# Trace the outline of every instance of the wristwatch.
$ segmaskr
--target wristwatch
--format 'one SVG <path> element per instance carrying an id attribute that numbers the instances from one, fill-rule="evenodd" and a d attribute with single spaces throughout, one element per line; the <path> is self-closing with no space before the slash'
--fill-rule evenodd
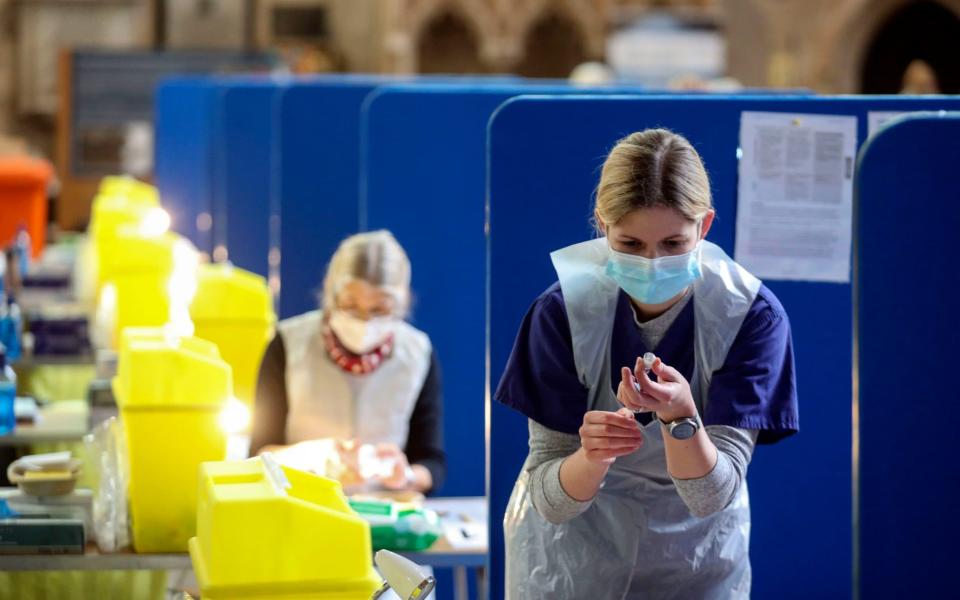
<path id="1" fill-rule="evenodd" d="M 702 426 L 699 416 L 692 417 L 683 417 L 667 423 L 658 417 L 658 419 L 667 429 L 672 438 L 679 440 L 686 440 L 692 438 Z"/>

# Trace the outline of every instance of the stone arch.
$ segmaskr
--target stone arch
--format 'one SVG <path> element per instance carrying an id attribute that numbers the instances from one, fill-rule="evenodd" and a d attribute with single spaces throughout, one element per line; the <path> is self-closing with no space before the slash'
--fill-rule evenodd
<path id="1" fill-rule="evenodd" d="M 921 59 L 931 67 L 939 82 L 940 91 L 950 94 L 960 93 L 960 64 L 956 61 L 960 53 L 960 17 L 938 2 L 927 0 L 911 4 L 902 8 L 883 24 L 868 44 L 860 71 L 860 91 L 867 93 L 896 93 L 900 91 L 905 71 L 912 60 Z"/>
<path id="2" fill-rule="evenodd" d="M 455 10 L 439 10 L 431 15 L 430 19 L 425 22 L 414 39 L 416 70 L 421 73 L 455 73 L 460 74 L 481 73 L 487 70 L 481 57 L 481 41 L 475 30 L 462 14 Z"/>
<path id="3" fill-rule="evenodd" d="M 561 11 L 548 10 L 532 23 L 525 36 L 521 58 L 516 64 L 514 70 L 517 74 L 527 77 L 552 78 L 566 78 L 576 66 L 586 61 L 589 55 L 581 28 L 575 21 Z"/>
<path id="4" fill-rule="evenodd" d="M 606 23 L 602 11 L 590 3 L 571 1 L 560 1 L 552 2 L 541 0 L 517 6 L 517 12 L 511 15 L 511 23 L 514 27 L 508 37 L 513 56 L 514 71 L 524 76 L 560 78 L 565 77 L 581 62 L 604 58 L 606 42 Z"/>
<path id="5" fill-rule="evenodd" d="M 838 18 L 833 21 L 834 27 L 827 32 L 821 45 L 824 49 L 817 60 L 813 80 L 824 82 L 827 92 L 856 92 L 860 90 L 861 69 L 871 45 L 881 30 L 895 14 L 914 3 L 913 0 L 853 0 L 840 5 Z M 960 17 L 960 0 L 938 0 L 934 2 Z"/>
<path id="6" fill-rule="evenodd" d="M 529 0 L 525 2 L 508 0 L 503 10 L 507 42 L 516 54 L 515 58 L 519 59 L 525 41 L 531 29 L 545 17 L 553 14 L 567 19 L 576 25 L 584 42 L 584 47 L 589 58 L 600 59 L 604 57 L 605 53 L 607 26 L 607 16 L 606 3 L 602 0 Z"/>
<path id="7" fill-rule="evenodd" d="M 416 42 L 429 24 L 444 14 L 455 14 L 467 23 L 476 36 L 482 57 L 486 59 L 496 54 L 497 40 L 500 34 L 496 16 L 490 4 L 481 0 L 420 0 L 411 3 L 399 26 Z"/>

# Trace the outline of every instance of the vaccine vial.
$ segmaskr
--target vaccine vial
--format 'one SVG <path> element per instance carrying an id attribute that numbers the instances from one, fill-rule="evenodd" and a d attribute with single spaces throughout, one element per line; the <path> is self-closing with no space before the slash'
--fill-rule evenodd
<path id="1" fill-rule="evenodd" d="M 643 366 L 645 373 L 649 374 L 656 359 L 656 355 L 651 352 L 646 352 L 642 358 L 643 362 Z"/>
<path id="2" fill-rule="evenodd" d="M 642 358 L 642 364 L 644 372 L 649 375 L 653 365 L 656 360 L 656 355 L 651 352 L 646 352 Z M 648 409 L 632 409 L 635 414 L 640 414 L 650 412 Z M 638 382 L 635 379 L 633 383 L 634 389 L 638 392 L 642 391 Z"/>

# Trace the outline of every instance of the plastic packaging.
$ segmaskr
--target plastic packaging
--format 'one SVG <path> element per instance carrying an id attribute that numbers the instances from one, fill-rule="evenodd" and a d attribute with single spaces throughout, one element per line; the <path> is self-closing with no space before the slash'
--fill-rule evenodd
<path id="1" fill-rule="evenodd" d="M 17 380 L 14 372 L 7 362 L 5 347 L 0 342 L 0 436 L 12 432 L 15 426 L 15 417 L 14 408 L 17 386 Z"/>
<path id="2" fill-rule="evenodd" d="M 23 515 L 46 515 L 53 518 L 82 520 L 84 524 L 84 530 L 87 540 L 93 541 L 94 533 L 92 517 L 92 509 L 93 495 L 90 489 L 77 488 L 71 493 L 58 496 L 35 496 L 26 494 L 21 491 L 12 492 L 7 495 L 5 500 L 7 505 L 13 512 Z"/>
<path id="3" fill-rule="evenodd" d="M 380 457 L 374 444 L 358 444 L 352 440 L 343 441 L 330 438 L 323 438 L 298 443 L 285 447 L 274 454 L 275 459 L 285 466 L 309 472 L 338 481 L 349 494 L 360 493 L 381 488 L 380 481 L 391 476 L 394 472 L 396 461 L 393 457 Z"/>
<path id="4" fill-rule="evenodd" d="M 371 444 L 362 444 L 357 449 L 357 470 L 361 478 L 365 480 L 379 480 L 392 476 L 395 467 L 396 460 L 392 458 L 383 458 L 378 455 L 376 447 Z"/>
<path id="5" fill-rule="evenodd" d="M 366 499 L 349 499 L 350 507 L 370 524 L 373 550 L 384 549 L 402 551 L 422 551 L 427 549 L 442 535 L 442 529 L 438 515 L 434 511 L 388 500 Z"/>
<path id="6" fill-rule="evenodd" d="M 116 418 L 111 417 L 94 428 L 93 432 L 85 437 L 84 443 L 92 464 L 90 468 L 94 473 L 96 478 L 93 506 L 94 536 L 101 551 L 114 552 L 130 545 L 130 539 L 127 494 L 129 476 L 121 424 Z"/>
<path id="7" fill-rule="evenodd" d="M 275 460 L 284 466 L 340 481 L 347 470 L 347 466 L 341 458 L 341 454 L 336 440 L 328 438 L 309 440 L 288 446 L 274 453 Z"/>

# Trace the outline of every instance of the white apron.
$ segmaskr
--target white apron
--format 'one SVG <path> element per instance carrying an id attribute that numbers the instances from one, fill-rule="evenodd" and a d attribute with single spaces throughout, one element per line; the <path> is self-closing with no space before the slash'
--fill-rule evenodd
<path id="1" fill-rule="evenodd" d="M 426 378 L 431 360 L 431 345 L 427 335 L 402 321 L 395 333 L 393 354 L 371 373 L 364 375 L 347 374 L 327 356 L 323 340 L 321 311 L 314 311 L 282 321 L 277 328 L 283 340 L 286 357 L 286 380 L 288 403 L 286 443 L 291 444 L 318 438 L 356 439 L 361 443 L 393 443 L 403 450 L 408 438 L 409 421 Z"/>

